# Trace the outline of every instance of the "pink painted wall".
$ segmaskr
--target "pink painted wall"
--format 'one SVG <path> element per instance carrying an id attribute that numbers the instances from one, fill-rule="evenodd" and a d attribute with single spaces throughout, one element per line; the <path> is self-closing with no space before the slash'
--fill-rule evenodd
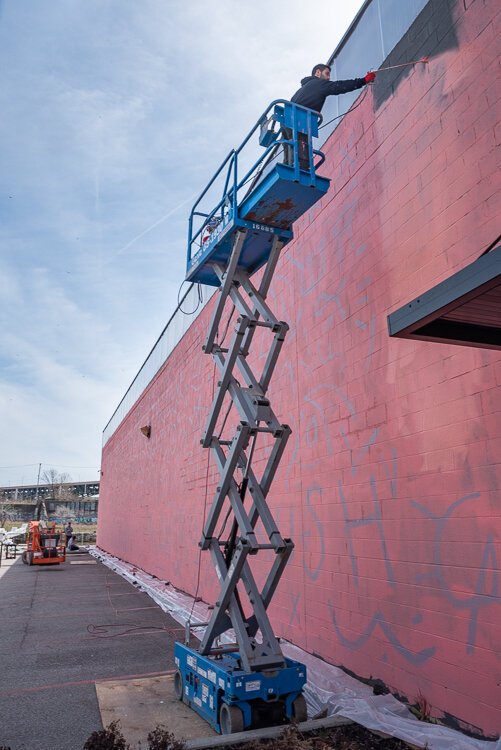
<path id="1" fill-rule="evenodd" d="M 491 736 L 501 730 L 501 583 L 500 579 L 501 361 L 500 352 L 388 339 L 386 315 L 475 259 L 499 234 L 500 99 L 499 72 L 500 5 L 493 0 L 444 2 L 428 6 L 395 50 L 395 61 L 430 54 L 430 64 L 397 74 L 381 74 L 358 109 L 344 120 L 326 144 L 326 173 L 333 181 L 327 197 L 295 225 L 295 240 L 286 247 L 272 287 L 271 307 L 292 325 L 270 393 L 276 414 L 294 431 L 269 500 L 283 533 L 293 537 L 297 546 L 270 611 L 276 631 L 311 652 L 366 677 L 377 677 L 412 701 L 421 693 L 439 715 L 445 712 Z M 98 546 L 194 594 L 197 580 L 198 546 L 205 507 L 211 504 L 217 472 L 210 466 L 206 493 L 207 454 L 199 443 L 213 388 L 213 364 L 201 350 L 211 310 L 205 309 L 103 450 Z M 207 552 L 203 554 L 200 596 L 213 602 L 217 588 Z M 145 439 L 138 428 L 152 424 L 151 440 Z"/>

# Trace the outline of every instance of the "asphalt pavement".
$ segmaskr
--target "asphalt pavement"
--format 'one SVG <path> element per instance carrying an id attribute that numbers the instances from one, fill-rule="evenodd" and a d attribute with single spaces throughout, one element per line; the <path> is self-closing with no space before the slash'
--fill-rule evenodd
<path id="1" fill-rule="evenodd" d="M 68 557 L 66 563 L 56 566 L 26 566 L 19 557 L 15 561 L 2 559 L 0 569 L 0 745 L 16 750 L 81 750 L 90 734 L 102 726 L 95 686 L 95 680 L 145 677 L 169 673 L 174 669 L 173 641 L 181 636 L 179 624 L 161 610 L 150 598 L 87 554 L 75 554 Z"/>

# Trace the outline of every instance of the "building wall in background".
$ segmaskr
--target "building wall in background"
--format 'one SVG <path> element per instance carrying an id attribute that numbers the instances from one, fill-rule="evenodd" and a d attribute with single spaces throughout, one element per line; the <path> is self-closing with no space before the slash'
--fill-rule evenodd
<path id="1" fill-rule="evenodd" d="M 269 394 L 276 414 L 294 430 L 269 500 L 283 534 L 293 538 L 297 546 L 269 612 L 277 632 L 310 652 L 365 677 L 378 678 L 412 701 L 422 694 L 437 715 L 448 714 L 490 736 L 500 731 L 501 553 L 501 356 L 498 352 L 387 338 L 386 315 L 474 260 L 499 234 L 500 197 L 499 4 L 492 0 L 431 0 L 389 57 L 388 64 L 430 55 L 430 64 L 379 74 L 373 87 L 327 141 L 325 173 L 333 180 L 328 195 L 295 225 L 295 239 L 284 250 L 269 296 L 274 311 L 291 326 Z M 173 351 L 168 360 L 104 447 L 97 545 L 194 595 L 200 562 L 198 546 L 205 510 L 212 502 L 217 475 L 199 442 L 214 390 L 214 365 L 201 351 L 211 309 L 210 303 Z M 207 553 L 203 553 L 199 595 L 212 602 L 218 588 Z M 266 350 L 265 342 L 256 338 L 255 363 Z M 151 424 L 149 440 L 139 430 Z"/>

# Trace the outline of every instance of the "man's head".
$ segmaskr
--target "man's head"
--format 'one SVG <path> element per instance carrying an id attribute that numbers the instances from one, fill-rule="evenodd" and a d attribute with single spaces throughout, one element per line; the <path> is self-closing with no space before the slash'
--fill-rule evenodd
<path id="1" fill-rule="evenodd" d="M 328 65 L 324 64 L 318 64 L 313 67 L 312 72 L 312 76 L 325 79 L 325 80 L 329 80 L 330 78 L 331 69 Z"/>

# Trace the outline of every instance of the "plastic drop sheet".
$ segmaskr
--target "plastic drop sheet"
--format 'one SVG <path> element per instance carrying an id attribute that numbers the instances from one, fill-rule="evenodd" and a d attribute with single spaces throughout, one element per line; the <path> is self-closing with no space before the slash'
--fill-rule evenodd
<path id="1" fill-rule="evenodd" d="M 479 740 L 468 737 L 457 731 L 440 725 L 430 724 L 417 720 L 405 706 L 391 695 L 374 695 L 372 688 L 349 676 L 342 670 L 321 660 L 282 639 L 281 644 L 284 654 L 305 664 L 307 668 L 308 681 L 304 691 L 310 719 L 324 710 L 328 716 L 338 715 L 349 719 L 371 730 L 409 742 L 417 747 L 432 750 L 501 750 L 501 738 L 496 741 Z M 95 547 L 91 547 L 88 552 L 148 595 L 166 612 L 183 625 L 190 619 L 194 636 L 201 638 L 205 629 L 203 625 L 193 628 L 194 623 L 207 623 L 211 614 L 208 605 L 202 602 L 194 602 L 192 597 L 176 589 L 169 583 L 151 576 L 140 569 Z M 226 635 L 228 642 L 234 642 L 234 635 L 229 631 Z"/>

